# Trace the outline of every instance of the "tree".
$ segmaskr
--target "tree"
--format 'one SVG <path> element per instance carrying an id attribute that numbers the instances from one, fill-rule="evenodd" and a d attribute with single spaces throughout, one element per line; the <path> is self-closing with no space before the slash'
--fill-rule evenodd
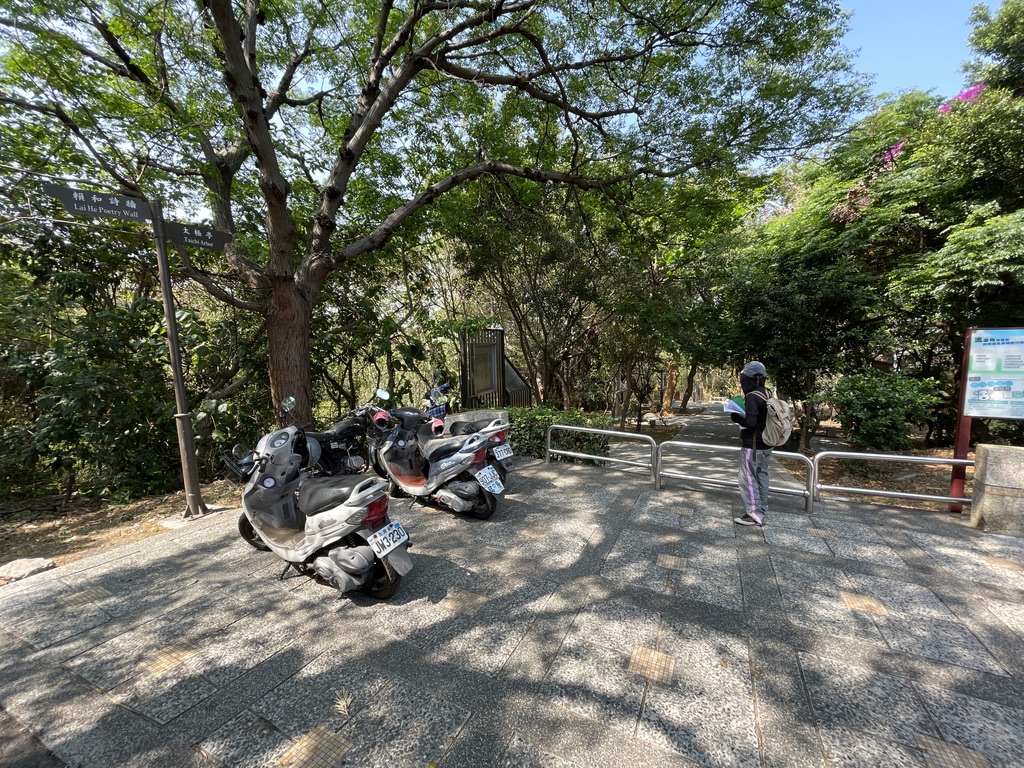
<path id="1" fill-rule="evenodd" d="M 737 360 L 745 354 L 760 354 L 787 394 L 810 399 L 821 388 L 818 378 L 847 373 L 895 372 L 921 381 L 936 380 L 943 385 L 945 406 L 930 413 L 930 434 L 941 439 L 951 437 L 965 330 L 971 326 L 1004 326 L 1024 323 L 1024 261 L 1021 256 L 1024 220 L 1024 101 L 1007 88 L 976 84 L 945 103 L 927 93 L 909 93 L 885 104 L 852 126 L 847 136 L 821 158 L 783 171 L 776 191 L 779 211 L 751 230 L 752 249 L 735 260 L 739 285 L 728 292 L 738 318 L 746 311 L 756 320 L 732 324 L 740 333 L 730 346 Z M 999 72 L 1013 71 L 1014 41 L 998 39 L 1015 28 L 1005 5 L 996 22 L 984 28 L 986 45 L 1004 52 Z M 802 439 L 805 448 L 813 402 L 807 401 Z"/>
<path id="2" fill-rule="evenodd" d="M 1020 0 L 1003 0 L 994 18 L 987 5 L 980 4 L 974 7 L 970 21 L 974 27 L 969 39 L 970 45 L 978 56 L 965 67 L 974 83 L 984 83 L 986 87 L 1008 89 L 1015 96 L 1024 96 L 1024 2 Z"/>
<path id="3" fill-rule="evenodd" d="M 208 211 L 214 227 L 236 236 L 220 263 L 210 254 L 179 253 L 179 268 L 223 302 L 261 315 L 266 324 L 272 398 L 295 394 L 299 421 L 309 418 L 311 385 L 308 363 L 313 310 L 330 276 L 338 267 L 399 237 L 415 242 L 414 215 L 472 178 L 503 175 L 601 190 L 642 175 L 698 177 L 816 143 L 833 131 L 860 95 L 839 42 L 846 20 L 834 0 L 662 2 L 589 0 L 383 3 L 365 6 L 294 3 L 170 2 L 145 7 L 122 1 L 36 4 L 13 0 L 1 22 L 0 118 L 7 135 L 23 142 L 22 168 L 67 179 L 90 180 L 125 193 L 158 198 L 193 213 Z"/>

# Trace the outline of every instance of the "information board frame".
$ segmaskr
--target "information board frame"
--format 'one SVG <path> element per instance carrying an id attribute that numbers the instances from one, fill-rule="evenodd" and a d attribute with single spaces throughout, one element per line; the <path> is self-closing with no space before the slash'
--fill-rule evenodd
<path id="1" fill-rule="evenodd" d="M 1024 420 L 1024 328 L 974 328 L 968 336 L 967 360 L 962 415 L 977 418 L 989 418 L 1005 420 Z"/>

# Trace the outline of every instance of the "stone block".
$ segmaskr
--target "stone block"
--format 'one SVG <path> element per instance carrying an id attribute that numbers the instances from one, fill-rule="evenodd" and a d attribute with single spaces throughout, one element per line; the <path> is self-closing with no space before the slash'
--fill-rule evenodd
<path id="1" fill-rule="evenodd" d="M 27 558 L 12 561 L 3 565 L 0 569 L 0 580 L 9 581 L 16 581 L 36 574 L 54 567 L 54 562 L 47 558 Z"/>
<path id="2" fill-rule="evenodd" d="M 976 449 L 976 459 L 974 475 L 974 486 L 971 513 L 971 525 L 988 531 L 1024 537 L 1024 448 L 998 445 L 978 445 Z"/>

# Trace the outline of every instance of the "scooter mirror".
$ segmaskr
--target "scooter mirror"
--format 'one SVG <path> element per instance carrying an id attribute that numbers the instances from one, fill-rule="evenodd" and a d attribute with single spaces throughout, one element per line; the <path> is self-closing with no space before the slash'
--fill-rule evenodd
<path id="1" fill-rule="evenodd" d="M 390 399 L 390 393 L 386 390 L 379 387 L 376 391 L 376 396 L 380 399 L 385 401 Z"/>
<path id="2" fill-rule="evenodd" d="M 232 451 L 232 455 L 235 459 L 239 460 L 245 458 L 251 451 L 245 446 L 241 444 L 234 444 Z"/>
<path id="3" fill-rule="evenodd" d="M 295 396 L 288 396 L 281 401 L 280 406 L 282 412 L 287 413 L 294 409 L 297 402 Z"/>

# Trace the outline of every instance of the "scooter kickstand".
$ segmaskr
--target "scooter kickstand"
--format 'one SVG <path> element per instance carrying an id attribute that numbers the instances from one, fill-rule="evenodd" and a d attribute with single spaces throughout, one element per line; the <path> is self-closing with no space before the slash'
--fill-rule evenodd
<path id="1" fill-rule="evenodd" d="M 283 581 L 287 574 L 290 569 L 294 567 L 294 563 L 287 563 L 284 569 L 279 576 L 279 580 Z"/>

